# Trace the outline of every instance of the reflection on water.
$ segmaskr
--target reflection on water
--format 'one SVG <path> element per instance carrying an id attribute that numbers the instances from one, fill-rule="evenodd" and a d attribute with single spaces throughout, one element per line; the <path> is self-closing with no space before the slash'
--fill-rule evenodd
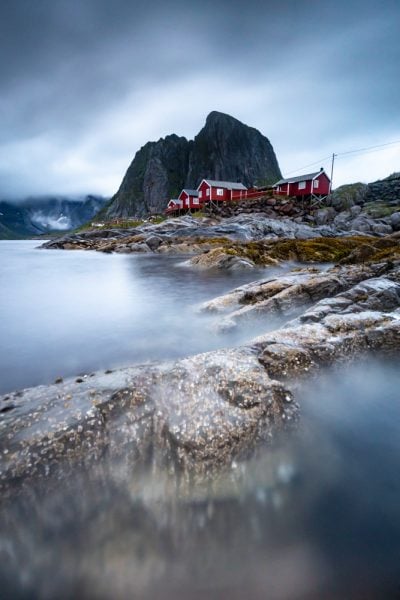
<path id="1" fill-rule="evenodd" d="M 207 481 L 195 481 L 149 468 L 134 473 L 116 464 L 104 465 L 62 485 L 55 484 L 53 491 L 28 488 L 19 498 L 3 504 L 1 555 L 2 588 L 10 597 L 83 598 L 197 599 L 202 598 L 263 599 L 280 600 L 397 598 L 399 590 L 400 512 L 399 498 L 400 436 L 400 373 L 396 364 L 380 364 L 376 362 L 330 372 L 301 389 L 302 426 L 296 435 L 281 440 L 277 448 L 260 448 L 256 456 Z"/>
<path id="2" fill-rule="evenodd" d="M 0 393 L 28 386 L 51 382 L 57 377 L 72 375 L 131 364 L 140 361 L 175 358 L 241 342 L 248 335 L 224 337 L 213 335 L 208 327 L 211 318 L 196 314 L 195 305 L 259 277 L 267 271 L 227 272 L 197 272 L 179 265 L 182 259 L 153 255 L 106 255 L 94 252 L 76 251 L 36 250 L 37 242 L 31 241 L 0 242 Z"/>

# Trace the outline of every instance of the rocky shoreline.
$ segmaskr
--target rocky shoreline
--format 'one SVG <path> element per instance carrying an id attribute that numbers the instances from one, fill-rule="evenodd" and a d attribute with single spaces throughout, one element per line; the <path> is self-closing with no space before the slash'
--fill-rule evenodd
<path id="1" fill-rule="evenodd" d="M 200 309 L 216 312 L 220 324 L 240 327 L 241 319 L 258 319 L 260 334 L 275 310 L 290 320 L 282 327 L 251 340 L 242 347 L 210 352 L 170 363 L 145 365 L 63 381 L 6 395 L 1 398 L 0 480 L 3 491 L 27 479 L 62 478 L 81 466 L 88 468 L 97 462 L 123 463 L 127 468 L 147 464 L 163 464 L 169 469 L 205 475 L 252 454 L 260 444 L 270 443 L 283 431 L 295 427 L 299 417 L 299 407 L 296 401 L 296 385 L 305 377 L 310 377 L 324 367 L 360 359 L 370 354 L 377 356 L 397 356 L 400 349 L 400 261 L 385 262 L 368 265 L 343 265 L 319 271 L 306 269 L 284 277 L 250 284 L 203 305 Z"/>
<path id="2" fill-rule="evenodd" d="M 225 467 L 252 454 L 260 444 L 272 443 L 282 431 L 296 427 L 301 412 L 296 400 L 296 389 L 300 381 L 329 366 L 361 359 L 367 355 L 398 356 L 400 349 L 400 235 L 394 211 L 384 224 L 378 216 L 366 227 L 361 227 L 361 203 L 349 205 L 348 197 L 342 193 L 341 202 L 347 198 L 347 208 L 331 219 L 322 216 L 335 208 L 329 206 L 314 213 L 313 222 L 304 215 L 298 219 L 268 214 L 272 206 L 261 212 L 241 213 L 225 218 L 219 215 L 203 217 L 186 216 L 157 223 L 146 223 L 134 228 L 94 228 L 47 242 L 43 247 L 50 249 L 80 249 L 122 253 L 151 253 L 182 256 L 190 268 L 245 269 L 293 261 L 291 272 L 259 280 L 203 304 L 197 309 L 215 315 L 214 331 L 218 333 L 251 325 L 257 336 L 240 347 L 210 352 L 170 363 L 140 365 L 112 372 L 99 373 L 8 394 L 0 398 L 0 487 L 5 490 L 22 481 L 64 477 L 80 466 L 87 468 L 96 463 L 122 463 L 131 469 L 136 465 L 161 464 L 172 470 L 203 475 Z M 352 198 L 364 200 L 366 191 L 351 189 Z"/>

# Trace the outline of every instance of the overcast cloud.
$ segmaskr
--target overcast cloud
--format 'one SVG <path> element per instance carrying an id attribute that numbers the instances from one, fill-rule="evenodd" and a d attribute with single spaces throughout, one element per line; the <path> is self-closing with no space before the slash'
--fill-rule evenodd
<path id="1" fill-rule="evenodd" d="M 123 0 L 1 0 L 0 15 L 0 199 L 42 193 L 82 194 L 91 192 L 113 195 L 136 151 L 147 141 L 159 138 L 173 132 L 191 138 L 199 131 L 211 109 L 223 111 L 262 131 L 272 142 L 284 175 L 316 161 L 329 169 L 329 154 L 400 140 L 399 84 L 400 44 L 400 6 L 398 0 L 364 1 L 204 0 L 197 5 L 177 0 L 159 2 Z M 400 143 L 374 153 L 337 157 L 335 184 L 358 180 L 371 181 L 400 169 Z"/>

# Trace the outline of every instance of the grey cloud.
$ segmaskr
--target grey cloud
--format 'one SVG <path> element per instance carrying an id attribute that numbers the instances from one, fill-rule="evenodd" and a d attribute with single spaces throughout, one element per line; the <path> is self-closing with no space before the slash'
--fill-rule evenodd
<path id="1" fill-rule="evenodd" d="M 52 168 L 53 160 L 46 161 L 46 152 L 57 153 L 67 163 L 71 151 L 87 160 L 87 146 L 92 147 L 92 164 L 87 174 L 87 186 L 94 186 L 96 160 L 101 166 L 97 180 L 102 183 L 108 151 L 111 170 L 124 159 L 127 166 L 134 152 L 145 139 L 134 126 L 142 117 L 143 96 L 148 98 L 154 112 L 154 122 L 164 123 L 163 131 L 177 121 L 171 115 L 171 101 L 181 104 L 182 121 L 179 133 L 190 132 L 195 119 L 187 109 L 188 104 L 201 122 L 209 109 L 236 110 L 236 116 L 264 130 L 274 143 L 273 135 L 288 139 L 290 132 L 297 131 L 300 147 L 311 128 L 320 134 L 309 139 L 317 155 L 328 137 L 332 144 L 350 131 L 358 133 L 367 127 L 387 133 L 400 126 L 397 102 L 399 83 L 396 75 L 400 57 L 397 36 L 399 25 L 398 2 L 390 0 L 380 3 L 370 0 L 348 2 L 232 0 L 205 0 L 199 5 L 180 0 L 164 2 L 109 0 L 3 0 L 0 7 L 0 80 L 3 84 L 0 99 L 0 157 L 7 154 L 7 161 L 0 165 L 0 193 L 23 189 L 15 176 L 21 168 L 21 151 L 32 152 L 32 169 L 42 169 L 44 184 L 66 186 L 73 171 Z M 131 115 L 126 117 L 126 129 L 132 132 L 132 142 L 120 141 L 109 134 L 114 124 L 117 133 L 121 107 L 131 106 Z M 195 97 L 179 96 L 177 87 L 188 88 L 188 82 L 195 78 L 207 82 Z M 38 185 L 38 173 L 31 172 L 28 161 L 23 164 L 24 188 Z M 217 79 L 226 83 L 227 94 L 214 94 L 211 85 Z M 256 103 L 239 91 L 247 87 L 261 97 Z M 84 185 L 85 173 L 80 171 L 76 176 L 76 184 Z M 288 144 L 277 142 L 284 152 Z M 150 128 L 149 136 L 158 134 Z M 265 103 L 261 98 L 265 86 Z"/>

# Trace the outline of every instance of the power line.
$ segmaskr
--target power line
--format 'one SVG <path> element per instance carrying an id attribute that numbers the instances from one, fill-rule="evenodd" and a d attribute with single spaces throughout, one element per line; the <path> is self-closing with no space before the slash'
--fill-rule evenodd
<path id="1" fill-rule="evenodd" d="M 338 156 L 341 156 L 354 153 L 360 153 L 375 149 L 386 147 L 392 145 L 399 144 L 400 140 L 396 140 L 398 141 L 394 141 L 383 144 L 366 147 L 339 153 L 335 154 Z"/>
<path id="2" fill-rule="evenodd" d="M 331 155 L 329 155 L 316 161 L 312 163 L 310 163 L 300 168 L 295 170 L 288 173 L 286 174 L 289 175 L 290 175 L 297 172 L 302 170 L 308 167 L 315 166 L 313 165 L 319 164 L 325 160 L 330 159 L 331 157 Z"/>
<path id="3" fill-rule="evenodd" d="M 363 154 L 371 153 L 380 151 L 389 146 L 393 145 L 400 144 L 400 140 L 394 140 L 396 141 L 389 142 L 382 144 L 365 147 L 361 148 L 338 153 L 334 153 L 334 155 L 330 155 L 322 158 L 312 163 L 310 163 L 297 169 L 287 173 L 286 176 L 287 177 L 304 169 L 315 165 L 320 164 L 324 161 L 330 159 L 334 156 L 335 157 L 341 157 L 346 155 L 353 154 L 357 156 Z"/>

